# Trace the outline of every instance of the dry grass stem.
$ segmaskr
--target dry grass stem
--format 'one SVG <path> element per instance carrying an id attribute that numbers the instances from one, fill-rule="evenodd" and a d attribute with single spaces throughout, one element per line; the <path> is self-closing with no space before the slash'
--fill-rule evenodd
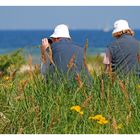
<path id="1" fill-rule="evenodd" d="M 102 78 L 101 83 L 101 98 L 103 101 L 104 97 L 104 82 Z"/>
<path id="2" fill-rule="evenodd" d="M 73 54 L 67 66 L 68 67 L 68 71 L 72 69 L 73 66 L 75 66 L 75 62 L 74 64 L 75 58 L 75 54 Z"/>
<path id="3" fill-rule="evenodd" d="M 83 62 L 84 60 L 84 65 L 87 70 L 89 71 L 88 68 L 86 61 L 86 51 L 88 47 L 88 39 L 86 39 L 86 41 L 84 49 L 84 58 Z"/>
<path id="4" fill-rule="evenodd" d="M 116 121 L 115 117 L 113 117 L 112 123 L 113 133 L 118 134 L 117 122 Z"/>
<path id="5" fill-rule="evenodd" d="M 126 118 L 126 124 L 128 125 L 131 119 L 132 114 L 131 111 L 130 111 Z"/>
<path id="6" fill-rule="evenodd" d="M 119 85 L 125 97 L 126 101 L 128 101 L 129 97 L 128 93 L 126 89 L 126 87 L 122 81 L 120 79 L 119 81 Z"/>
<path id="7" fill-rule="evenodd" d="M 18 88 L 19 92 L 19 95 L 13 99 L 17 100 L 15 101 L 22 100 L 24 97 L 24 90 L 28 83 L 27 79 L 26 81 L 22 81 L 19 85 L 19 90 Z"/>
<path id="8" fill-rule="evenodd" d="M 25 129 L 21 128 L 19 129 L 17 134 L 24 134 L 24 130 Z"/>
<path id="9" fill-rule="evenodd" d="M 80 74 L 78 73 L 75 78 L 78 84 L 78 85 L 80 89 L 83 85 L 83 82 L 81 81 Z"/>
<path id="10" fill-rule="evenodd" d="M 86 100 L 83 102 L 82 107 L 84 107 L 88 106 L 88 105 L 93 98 L 93 95 L 89 95 L 91 96 L 88 96 Z"/>

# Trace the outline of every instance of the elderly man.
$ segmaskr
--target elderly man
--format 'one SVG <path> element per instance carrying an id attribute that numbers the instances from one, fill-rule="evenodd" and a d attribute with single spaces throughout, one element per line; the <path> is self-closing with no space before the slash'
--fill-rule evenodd
<path id="1" fill-rule="evenodd" d="M 56 27 L 53 34 L 50 37 L 50 39 L 44 38 L 46 39 L 42 39 L 41 53 L 42 57 L 41 72 L 44 76 L 48 70 L 49 74 L 53 74 L 56 68 L 59 72 L 63 73 L 67 73 L 68 71 L 73 73 L 76 74 L 84 70 L 88 71 L 87 70 L 85 67 L 84 62 L 84 49 L 75 44 L 72 40 L 70 36 L 68 27 L 66 25 L 62 24 L 61 24 L 57 26 Z"/>
<path id="2" fill-rule="evenodd" d="M 111 68 L 112 72 L 116 72 L 118 74 L 125 75 L 132 71 L 134 72 L 138 72 L 139 70 L 139 52 L 140 42 L 135 39 L 134 36 L 134 32 L 129 26 L 127 21 L 125 20 L 119 20 L 114 23 L 114 29 L 112 33 L 113 37 L 117 38 L 116 39 L 115 41 L 108 45 L 108 47 L 106 51 L 106 54 L 104 58 L 103 63 L 105 64 L 106 68 L 106 70 L 110 70 L 108 69 Z"/>

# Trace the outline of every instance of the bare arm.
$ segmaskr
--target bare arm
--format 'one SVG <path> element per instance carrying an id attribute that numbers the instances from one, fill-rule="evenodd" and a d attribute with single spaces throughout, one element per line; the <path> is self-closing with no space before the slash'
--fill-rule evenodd
<path id="1" fill-rule="evenodd" d="M 50 47 L 49 46 L 48 40 L 49 39 L 46 38 L 42 39 L 41 50 L 41 57 L 42 63 L 47 63 L 47 58 L 46 49 Z"/>
<path id="2" fill-rule="evenodd" d="M 103 62 L 105 66 L 105 72 L 106 72 L 110 71 L 111 63 L 111 55 L 109 49 L 107 49 L 105 54 L 104 57 Z"/>
<path id="3" fill-rule="evenodd" d="M 49 39 L 46 38 L 42 39 L 41 46 L 41 72 L 44 76 L 45 75 L 48 68 L 49 68 L 50 62 L 49 57 L 46 51 L 47 48 L 48 50 L 49 46 L 48 40 Z"/>

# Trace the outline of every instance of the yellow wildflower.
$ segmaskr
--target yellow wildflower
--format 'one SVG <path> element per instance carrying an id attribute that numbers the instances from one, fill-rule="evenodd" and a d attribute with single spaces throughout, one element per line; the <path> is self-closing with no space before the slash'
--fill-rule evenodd
<path id="1" fill-rule="evenodd" d="M 106 118 L 101 115 L 97 115 L 93 117 L 94 116 L 91 116 L 89 118 L 90 120 L 94 120 L 98 122 L 96 123 L 103 124 L 107 124 L 108 123 L 108 119 L 107 121 Z"/>
<path id="2" fill-rule="evenodd" d="M 102 119 L 98 121 L 97 122 L 97 123 L 102 124 L 107 124 L 108 122 L 108 120 Z"/>
<path id="3" fill-rule="evenodd" d="M 94 120 L 94 117 L 92 116 L 89 117 L 90 120 Z"/>
<path id="4" fill-rule="evenodd" d="M 4 79 L 5 80 L 7 81 L 11 79 L 9 76 L 5 76 Z"/>
<path id="5" fill-rule="evenodd" d="M 84 114 L 83 111 L 80 111 L 79 114 L 83 115 Z"/>
<path id="6" fill-rule="evenodd" d="M 74 111 L 80 112 L 81 108 L 80 106 L 73 106 L 72 105 L 71 110 L 76 110 Z"/>
<path id="7" fill-rule="evenodd" d="M 81 112 L 81 107 L 77 105 L 78 106 L 73 106 L 69 109 L 72 110 L 73 110 L 77 112 L 82 115 L 84 114 L 82 110 Z"/>
<path id="8" fill-rule="evenodd" d="M 103 118 L 103 116 L 101 115 L 95 115 L 97 116 L 92 117 L 94 116 L 89 117 L 89 119 L 94 120 L 99 120 Z"/>
<path id="9" fill-rule="evenodd" d="M 123 125 L 121 124 L 120 123 L 117 127 L 117 129 L 122 129 Z"/>

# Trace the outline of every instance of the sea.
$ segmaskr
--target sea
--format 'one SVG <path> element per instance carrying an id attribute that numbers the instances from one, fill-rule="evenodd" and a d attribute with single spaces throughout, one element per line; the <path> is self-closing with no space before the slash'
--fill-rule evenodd
<path id="1" fill-rule="evenodd" d="M 20 48 L 23 48 L 25 57 L 28 58 L 29 55 L 32 55 L 33 59 L 33 63 L 40 63 L 40 51 L 39 47 L 41 43 L 41 39 L 44 38 L 49 38 L 49 37 L 53 32 L 53 30 L 1 30 L 0 33 L 0 55 L 11 53 L 16 50 Z M 77 44 L 82 47 L 86 46 L 85 45 L 86 40 L 88 40 L 88 44 L 87 55 L 93 55 L 100 54 L 104 53 L 106 48 L 108 44 L 114 40 L 114 39 L 112 36 L 112 31 L 96 30 L 71 30 L 70 33 L 72 40 Z M 135 32 L 135 38 L 139 40 L 140 40 L 140 30 L 134 30 Z"/>

